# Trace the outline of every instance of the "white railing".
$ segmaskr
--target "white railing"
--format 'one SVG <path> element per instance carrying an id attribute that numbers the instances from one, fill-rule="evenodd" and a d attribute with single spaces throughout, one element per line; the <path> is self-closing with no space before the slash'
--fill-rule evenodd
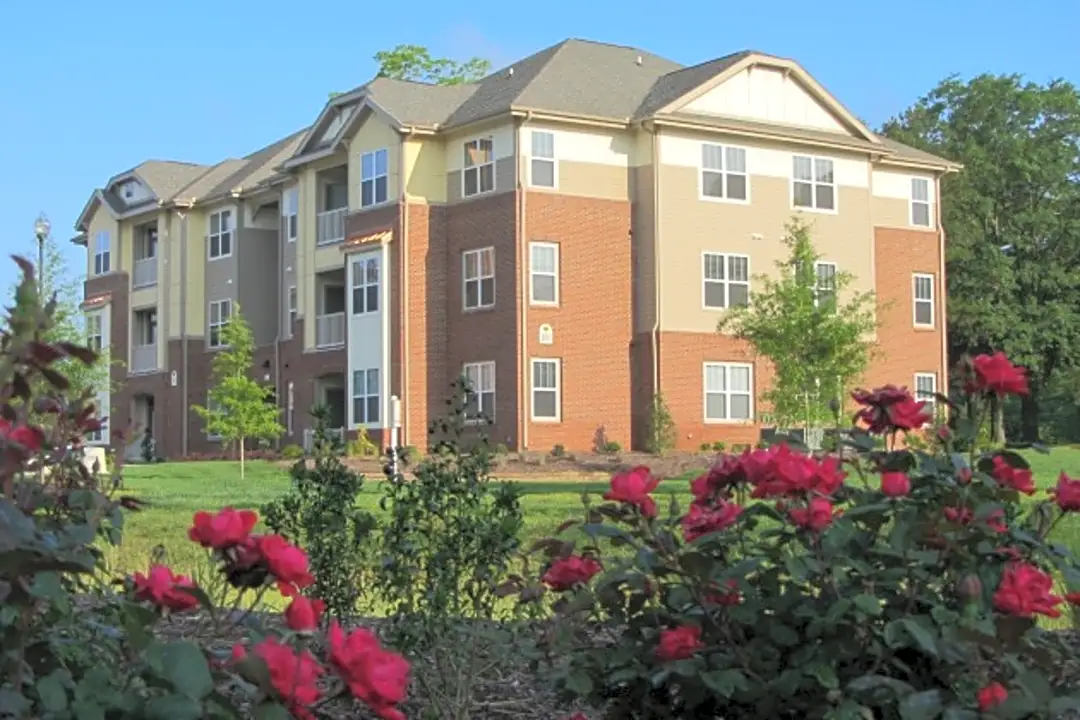
<path id="1" fill-rule="evenodd" d="M 314 448 L 315 433 L 313 429 L 305 429 L 303 435 L 303 448 L 306 453 L 311 453 Z M 326 436 L 333 438 L 337 438 L 340 442 L 344 443 L 345 439 L 345 428 L 326 428 Z"/>
<path id="2" fill-rule="evenodd" d="M 348 209 L 344 207 L 323 212 L 317 214 L 317 244 L 321 245 L 337 243 L 344 240 L 345 232 L 345 217 Z"/>
<path id="3" fill-rule="evenodd" d="M 135 260 L 132 279 L 133 287 L 141 287 L 156 284 L 157 280 L 157 261 L 156 257 L 151 257 L 142 259 Z"/>
<path id="4" fill-rule="evenodd" d="M 345 313 L 341 312 L 316 316 L 316 326 L 315 339 L 316 347 L 321 348 L 343 345 L 345 341 Z"/>
<path id="5" fill-rule="evenodd" d="M 143 373 L 157 370 L 157 349 L 156 344 L 153 345 L 135 346 L 132 350 L 132 362 L 131 373 Z"/>

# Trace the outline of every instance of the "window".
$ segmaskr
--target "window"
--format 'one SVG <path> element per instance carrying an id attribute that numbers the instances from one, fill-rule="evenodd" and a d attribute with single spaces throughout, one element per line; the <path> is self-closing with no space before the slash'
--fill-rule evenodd
<path id="1" fill-rule="evenodd" d="M 221 411 L 221 406 L 213 396 L 208 393 L 207 398 L 206 409 L 209 414 L 213 416 Z M 219 434 L 212 432 L 209 428 L 210 419 L 206 419 L 206 438 L 210 441 L 220 441 L 221 437 Z"/>
<path id="2" fill-rule="evenodd" d="M 538 187 L 553 188 L 557 187 L 557 175 L 554 148 L 554 133 L 542 131 L 532 131 L 531 137 L 530 185 Z"/>
<path id="3" fill-rule="evenodd" d="M 748 199 L 748 179 L 746 165 L 746 152 L 744 148 L 731 147 L 707 143 L 702 143 L 701 196 L 707 198 L 744 201 Z"/>
<path id="4" fill-rule="evenodd" d="M 937 395 L 937 377 L 936 373 L 915 373 L 915 400 L 926 403 L 926 408 L 932 415 L 936 415 Z"/>
<path id="5" fill-rule="evenodd" d="M 836 295 L 836 281 L 837 267 L 835 263 L 829 262 L 815 262 L 816 279 L 814 291 L 815 305 L 819 307 L 825 304 L 831 304 L 835 305 Z"/>
<path id="6" fill-rule="evenodd" d="M 85 442 L 88 444 L 102 444 L 108 436 L 108 420 L 107 418 L 101 421 L 101 426 L 98 430 L 88 431 L 85 434 Z"/>
<path id="7" fill-rule="evenodd" d="M 494 249 L 489 247 L 477 250 L 463 252 L 463 301 L 465 310 L 469 310 L 493 307 L 495 302 Z"/>
<path id="8" fill-rule="evenodd" d="M 375 257 L 357 259 L 353 261 L 352 284 L 352 298 L 353 306 L 352 311 L 354 315 L 377 312 L 379 308 L 379 259 Z"/>
<path id="9" fill-rule="evenodd" d="M 86 316 L 87 338 L 87 344 L 95 352 L 100 354 L 103 347 L 103 330 L 102 317 L 101 313 L 91 313 Z"/>
<path id="10" fill-rule="evenodd" d="M 930 274 L 913 274 L 914 325 L 921 327 L 934 327 L 934 276 Z"/>
<path id="11" fill-rule="evenodd" d="M 231 299 L 212 301 L 209 305 L 208 342 L 210 348 L 224 347 L 224 342 L 222 335 L 222 331 L 231 316 Z"/>
<path id="12" fill-rule="evenodd" d="M 554 305 L 558 303 L 559 246 L 553 243 L 533 242 L 530 246 L 530 262 L 531 270 L 530 281 L 531 303 L 541 305 Z"/>
<path id="13" fill-rule="evenodd" d="M 923 227 L 931 227 L 931 215 L 930 184 L 927 178 L 911 178 L 911 225 Z"/>
<path id="14" fill-rule="evenodd" d="M 208 238 L 208 251 L 210 260 L 231 256 L 232 243 L 233 217 L 231 210 L 221 210 L 210 215 L 210 230 Z"/>
<path id="15" fill-rule="evenodd" d="M 493 191 L 495 187 L 493 140 L 490 136 L 470 141 L 464 144 L 464 160 L 462 180 L 463 186 L 462 193 L 465 198 L 482 193 Z"/>
<path id="16" fill-rule="evenodd" d="M 481 362 L 465 364 L 463 368 L 463 375 L 468 388 L 467 402 L 465 412 L 468 419 L 474 421 L 486 419 L 494 421 L 495 415 L 495 362 Z"/>
<path id="17" fill-rule="evenodd" d="M 749 300 L 749 256 L 714 253 L 703 253 L 703 306 L 708 309 L 722 309 L 735 306 L 746 306 Z"/>
<path id="18" fill-rule="evenodd" d="M 284 192 L 282 211 L 285 235 L 288 242 L 293 242 L 297 239 L 298 231 L 298 188 L 293 187 Z"/>
<path id="19" fill-rule="evenodd" d="M 706 422 L 747 421 L 752 420 L 752 368 L 749 364 L 729 363 L 705 363 L 704 368 L 704 413 Z"/>
<path id="20" fill-rule="evenodd" d="M 157 328 L 157 311 L 136 312 L 135 333 L 135 345 L 138 347 L 152 346 L 156 344 Z"/>
<path id="21" fill-rule="evenodd" d="M 100 231 L 95 235 L 94 244 L 94 275 L 100 275 L 110 272 L 110 235 L 108 231 Z"/>
<path id="22" fill-rule="evenodd" d="M 831 211 L 836 210 L 836 191 L 833 161 L 825 158 L 797 155 L 793 157 L 793 207 Z"/>
<path id="23" fill-rule="evenodd" d="M 297 290 L 296 286 L 290 286 L 288 289 L 287 302 L 288 322 L 287 331 L 291 334 L 292 328 L 297 320 L 298 314 L 298 303 Z"/>
<path id="24" fill-rule="evenodd" d="M 558 421 L 560 417 L 560 361 L 553 359 L 532 359 L 532 419 L 539 421 Z"/>
<path id="25" fill-rule="evenodd" d="M 378 423 L 380 419 L 380 404 L 379 371 L 376 367 L 375 369 L 357 370 L 353 372 L 353 424 L 358 425 L 373 425 Z"/>
<path id="26" fill-rule="evenodd" d="M 388 152 L 385 148 L 376 151 L 363 153 L 361 157 L 361 207 L 367 207 L 387 202 L 388 196 Z"/>

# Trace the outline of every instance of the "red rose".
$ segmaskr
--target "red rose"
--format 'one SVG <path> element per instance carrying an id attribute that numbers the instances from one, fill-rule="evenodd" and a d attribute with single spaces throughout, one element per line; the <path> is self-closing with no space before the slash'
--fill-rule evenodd
<path id="1" fill-rule="evenodd" d="M 691 505 L 688 513 L 683 517 L 682 522 L 684 537 L 687 542 L 691 542 L 698 538 L 711 533 L 722 531 L 735 523 L 742 511 L 742 507 L 734 503 L 727 502 L 720 500 L 714 508 L 706 508 L 699 505 Z"/>
<path id="2" fill-rule="evenodd" d="M 1008 528 L 1004 518 L 1004 510 L 999 508 L 990 512 L 985 521 L 986 525 L 992 530 L 998 533 L 1004 533 L 1008 532 Z"/>
<path id="3" fill-rule="evenodd" d="M 701 504 L 708 504 L 718 496 L 727 495 L 731 486 L 745 479 L 745 473 L 738 457 L 726 455 L 712 465 L 707 473 L 700 475 L 691 482 L 691 491 L 694 497 L 694 503 Z"/>
<path id="4" fill-rule="evenodd" d="M 26 425 L 13 426 L 9 421 L 0 418 L 0 437 L 8 442 L 17 444 L 27 451 L 36 452 L 40 450 L 45 438 L 44 433 L 40 428 Z"/>
<path id="5" fill-rule="evenodd" d="M 258 520 L 257 514 L 250 510 L 237 511 L 230 507 L 224 507 L 216 514 L 200 511 L 195 513 L 192 526 L 188 532 L 189 539 L 207 548 L 222 549 L 239 545 L 247 539 Z"/>
<path id="6" fill-rule="evenodd" d="M 831 525 L 835 517 L 833 506 L 828 499 L 820 497 L 811 498 L 807 508 L 797 508 L 790 511 L 790 517 L 796 525 L 816 532 L 824 530 Z"/>
<path id="7" fill-rule="evenodd" d="M 739 591 L 738 581 L 733 578 L 727 580 L 724 584 L 727 589 L 714 591 L 707 594 L 706 601 L 716 605 L 725 606 L 733 606 L 742 603 L 742 595 Z"/>
<path id="8" fill-rule="evenodd" d="M 691 658 L 696 652 L 704 647 L 701 641 L 701 629 L 696 626 L 687 625 L 672 629 L 666 629 L 661 632 L 659 643 L 656 650 L 657 659 L 663 662 L 669 662 Z"/>
<path id="9" fill-rule="evenodd" d="M 956 474 L 957 483 L 961 485 L 966 485 L 970 483 L 973 477 L 973 473 L 971 469 L 966 467 L 958 470 Z"/>
<path id="10" fill-rule="evenodd" d="M 897 430 L 907 431 L 920 429 L 933 420 L 933 416 L 927 409 L 928 402 L 918 401 L 911 397 L 907 397 L 902 400 L 889 406 L 886 410 L 890 427 Z"/>
<path id="11" fill-rule="evenodd" d="M 996 394 L 1000 397 L 1007 395 L 1028 395 L 1029 389 L 1025 370 L 1012 364 L 1003 352 L 998 351 L 992 355 L 982 354 L 973 359 L 973 368 L 975 373 L 974 388 L 977 392 L 991 392 Z"/>
<path id="12" fill-rule="evenodd" d="M 852 398 L 863 407 L 855 414 L 855 421 L 866 423 L 867 431 L 873 434 L 881 434 L 898 430 L 907 431 L 920 428 L 932 420 L 932 415 L 925 410 L 926 403 L 916 401 L 906 388 L 887 385 L 870 392 L 859 390 L 852 393 Z"/>
<path id="13" fill-rule="evenodd" d="M 402 656 L 382 648 L 376 636 L 366 629 L 357 629 L 346 635 L 337 622 L 333 620 L 328 633 L 328 660 L 345 682 L 354 696 L 364 702 L 383 720 L 405 720 L 405 716 L 395 706 L 404 699 L 408 687 L 409 663 Z"/>
<path id="14" fill-rule="evenodd" d="M 198 598 L 180 588 L 193 588 L 197 587 L 188 577 L 174 574 L 168 567 L 158 564 L 151 567 L 147 576 L 137 572 L 133 576 L 135 588 L 135 597 L 140 600 L 151 602 L 158 607 L 176 612 L 180 612 L 194 609 L 198 604 Z"/>
<path id="15" fill-rule="evenodd" d="M 1001 612 L 1023 617 L 1031 617 L 1035 614 L 1042 614 L 1052 618 L 1060 617 L 1060 612 L 1054 607 L 1062 602 L 1062 598 L 1052 594 L 1053 581 L 1050 575 L 1029 564 L 1016 562 L 1009 565 L 1004 572 L 1001 582 L 993 597 L 994 607 Z"/>
<path id="16" fill-rule="evenodd" d="M 1070 592 L 1065 595 L 1065 600 L 1070 604 L 1076 606 L 1080 606 L 1080 592 Z"/>
<path id="17" fill-rule="evenodd" d="M 997 455 L 993 459 L 992 475 L 1001 485 L 1029 495 L 1033 495 L 1036 489 L 1034 484 L 1032 472 L 1027 469 L 1015 468 L 1008 464 L 1004 457 Z"/>
<path id="18" fill-rule="evenodd" d="M 977 694 L 977 700 L 980 711 L 987 712 L 997 707 L 1002 704 L 1007 700 L 1008 694 L 1006 688 L 999 683 L 995 682 L 980 689 Z"/>
<path id="19" fill-rule="evenodd" d="M 253 653 L 265 663 L 268 670 L 271 684 L 278 696 L 294 716 L 303 720 L 308 720 L 316 716 L 307 709 L 320 700 L 320 691 L 317 684 L 319 679 L 325 672 L 309 651 L 303 650 L 299 654 L 290 647 L 273 637 L 269 637 L 254 646 Z M 232 657 L 234 661 L 242 660 L 246 654 L 241 644 L 233 647 Z"/>
<path id="20" fill-rule="evenodd" d="M 1062 511 L 1067 512 L 1080 511 L 1080 479 L 1072 479 L 1065 473 L 1061 471 L 1056 488 L 1049 491 Z"/>
<path id="21" fill-rule="evenodd" d="M 888 497 L 900 497 L 908 495 L 911 489 L 911 483 L 906 473 L 900 472 L 884 472 L 881 477 L 881 490 L 884 495 Z"/>
<path id="22" fill-rule="evenodd" d="M 789 496 L 810 493 L 821 495 L 831 495 L 842 486 L 846 473 L 841 471 L 838 459 L 832 456 L 819 459 L 793 451 L 785 444 L 781 443 L 768 449 L 746 454 L 742 457 L 746 477 L 754 487 L 751 497 L 759 498 Z"/>
<path id="23" fill-rule="evenodd" d="M 554 590 L 559 591 L 566 591 L 577 585 L 586 583 L 603 568 L 594 558 L 572 555 L 568 557 L 556 559 L 542 577 L 542 581 Z"/>
<path id="24" fill-rule="evenodd" d="M 284 614 L 286 622 L 289 628 L 295 631 L 310 631 L 316 628 L 321 614 L 325 608 L 325 603 L 318 599 L 313 600 L 303 596 L 297 596 L 291 601 Z"/>
<path id="25" fill-rule="evenodd" d="M 970 508 L 964 507 L 946 507 L 943 512 L 945 517 L 951 522 L 961 525 L 966 525 L 970 523 L 974 516 L 974 512 Z"/>
<path id="26" fill-rule="evenodd" d="M 644 517 L 653 517 L 657 514 L 656 503 L 649 493 L 656 489 L 659 483 L 659 478 L 654 477 L 646 466 L 638 466 L 627 472 L 617 474 L 611 478 L 611 489 L 602 497 L 606 500 L 620 502 L 637 507 Z"/>
<path id="27" fill-rule="evenodd" d="M 290 544 L 279 535 L 259 536 L 257 542 L 258 552 L 268 571 L 277 581 L 280 592 L 287 597 L 297 596 L 300 590 L 313 584 L 313 578 L 308 569 L 308 558 L 304 551 Z"/>

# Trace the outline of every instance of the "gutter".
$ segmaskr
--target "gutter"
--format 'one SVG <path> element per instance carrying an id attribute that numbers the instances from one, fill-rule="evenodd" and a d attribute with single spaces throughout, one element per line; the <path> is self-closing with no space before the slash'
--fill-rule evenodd
<path id="1" fill-rule="evenodd" d="M 528 355 L 528 333 L 529 280 L 527 226 L 527 190 L 522 180 L 521 143 L 521 134 L 526 125 L 533 119 L 533 111 L 527 111 L 516 128 L 514 145 L 515 153 L 515 177 L 519 197 L 517 239 L 519 258 L 521 293 L 521 326 L 520 337 L 519 370 L 520 387 L 519 391 L 521 447 L 527 450 L 529 445 L 529 427 L 531 415 L 531 399 L 529 389 L 531 382 L 531 374 Z"/>
<path id="2" fill-rule="evenodd" d="M 190 405 L 188 393 L 189 373 L 189 342 L 186 319 L 187 301 L 188 232 L 188 214 L 183 210 L 176 210 L 181 222 L 181 234 L 180 243 L 181 247 L 180 288 L 180 313 L 182 356 L 182 401 L 183 413 L 181 441 L 181 447 L 182 457 L 188 457 L 189 437 L 189 421 Z"/>

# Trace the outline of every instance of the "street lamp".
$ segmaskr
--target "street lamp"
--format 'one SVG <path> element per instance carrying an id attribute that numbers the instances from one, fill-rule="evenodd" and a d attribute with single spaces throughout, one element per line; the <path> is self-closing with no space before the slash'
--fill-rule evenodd
<path id="1" fill-rule="evenodd" d="M 44 244 L 50 233 L 51 228 L 51 224 L 43 211 L 39 215 L 34 224 L 34 230 L 38 243 L 38 280 L 39 284 L 43 282 L 44 264 Z"/>

